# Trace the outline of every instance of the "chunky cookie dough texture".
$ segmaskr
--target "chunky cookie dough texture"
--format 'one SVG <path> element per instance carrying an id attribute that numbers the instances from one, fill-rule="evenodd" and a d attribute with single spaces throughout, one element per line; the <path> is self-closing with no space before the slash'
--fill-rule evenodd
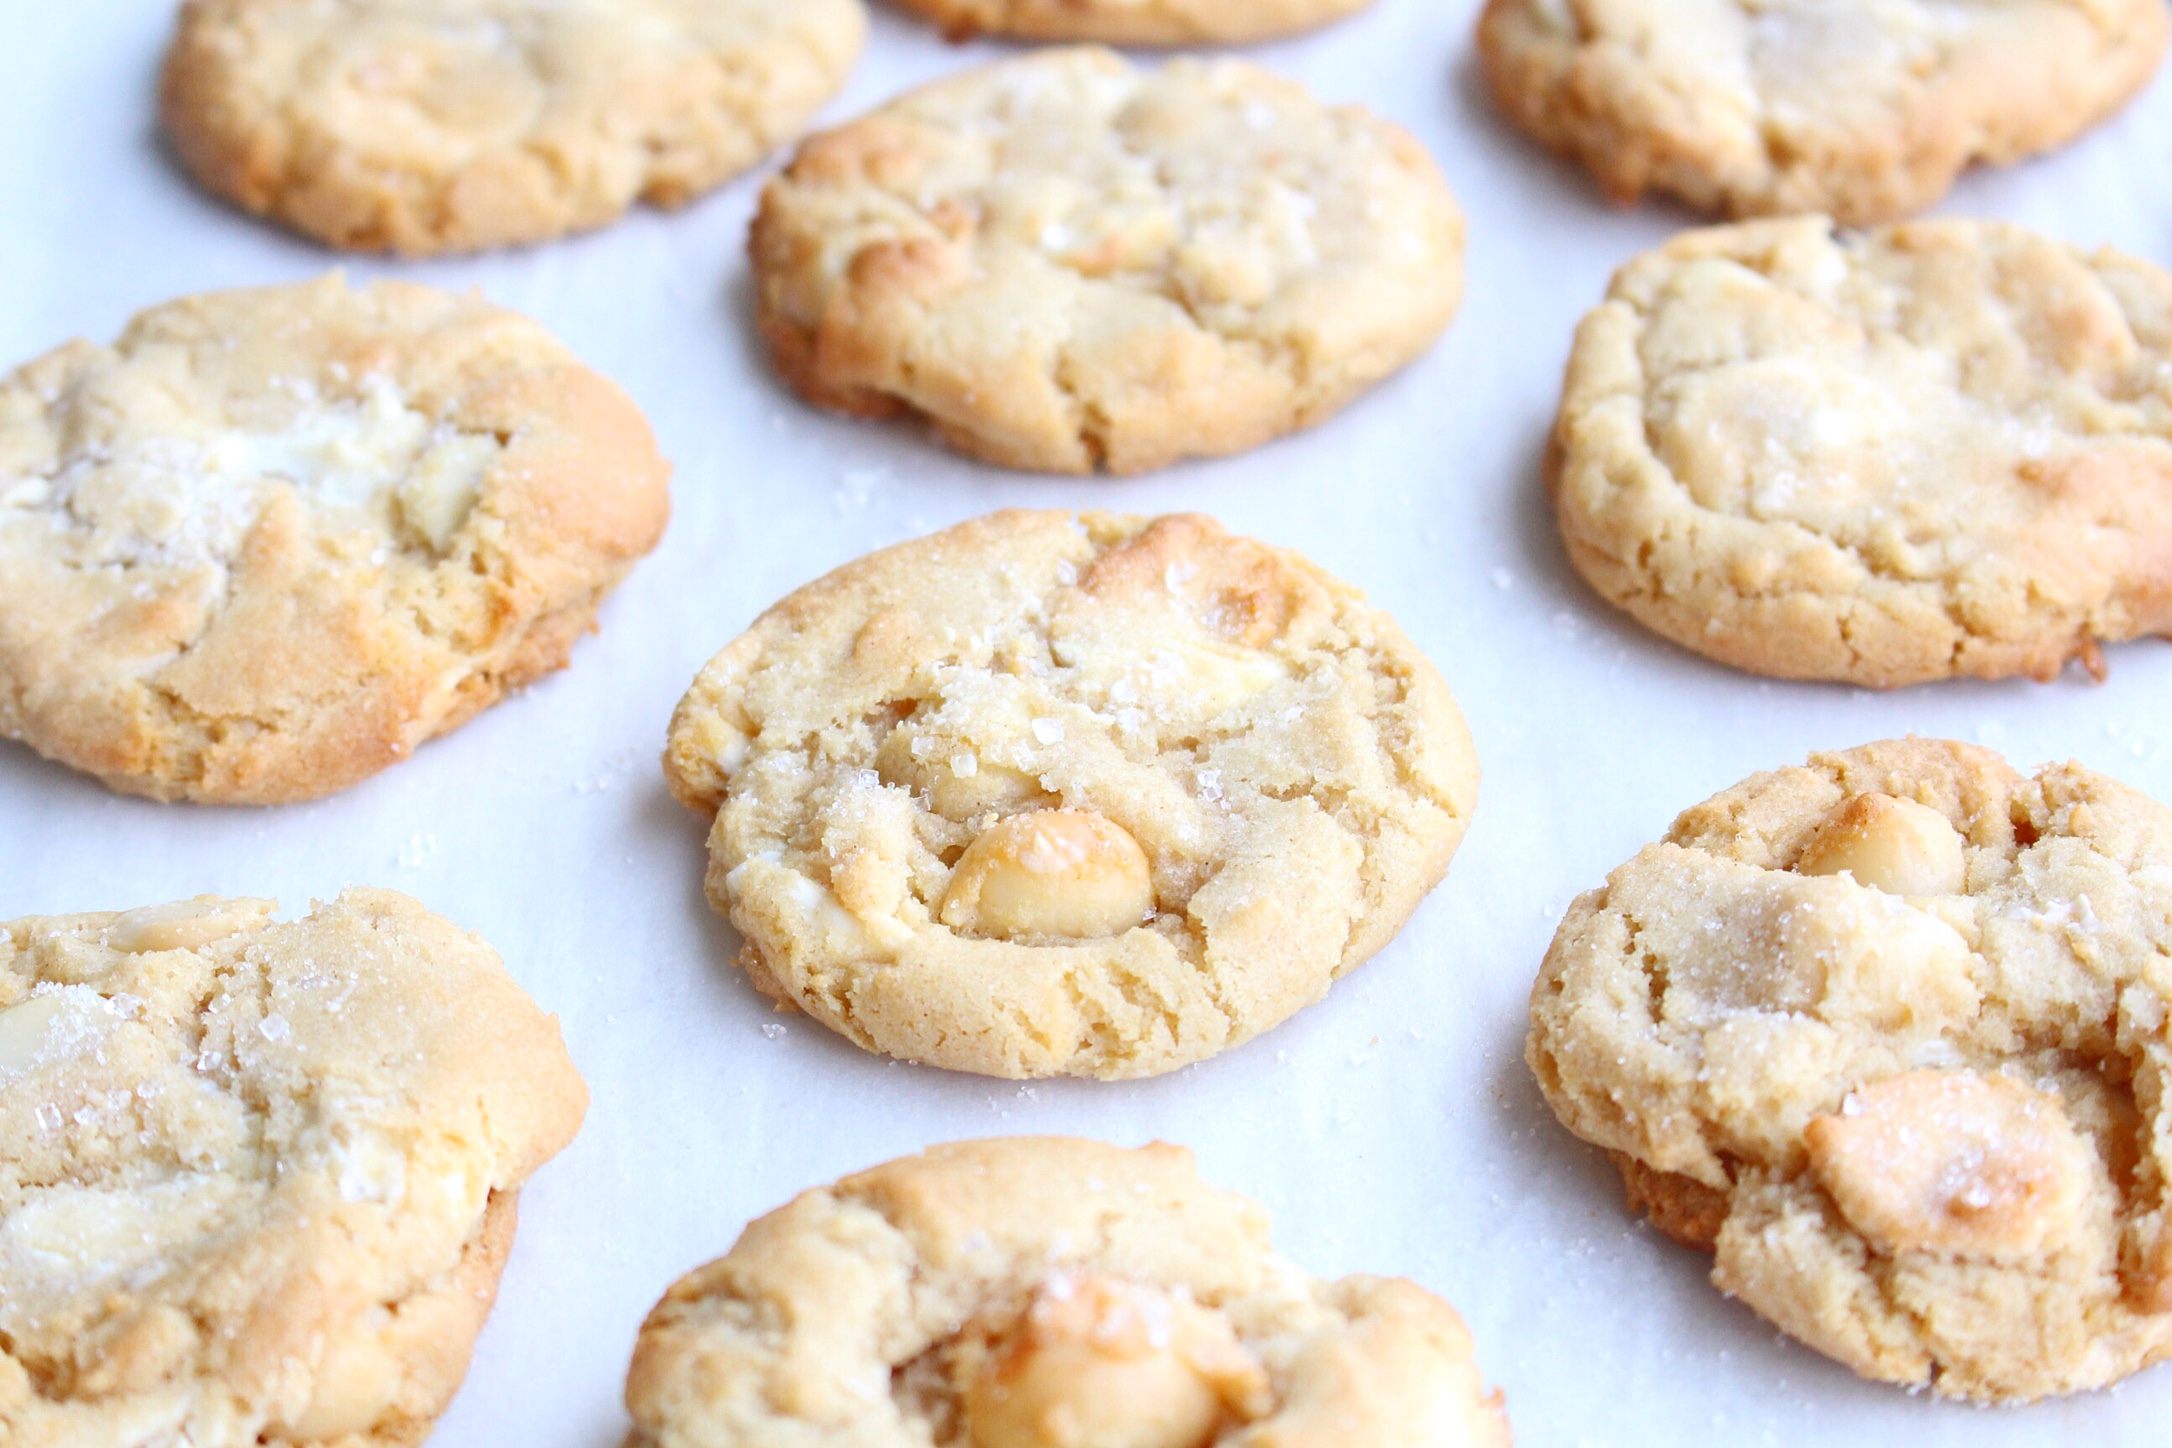
<path id="1" fill-rule="evenodd" d="M 1890 687 L 1955 676 L 2051 678 L 2075 656 L 2101 672 L 2098 643 L 2172 631 L 2172 275 L 2109 249 L 2089 253 L 2003 223 L 1937 220 L 1855 235 L 1808 217 L 1693 231 L 1627 264 L 1576 333 L 1556 432 L 1551 484 L 1561 533 L 1573 564 L 1600 594 L 1660 634 L 1723 663 L 1762 674 Z"/>
<path id="2" fill-rule="evenodd" d="M 2007 164 L 2062 145 L 2114 113 L 2150 79 L 2165 51 L 2169 21 L 2160 0 L 1560 0 L 1489 0 L 1478 27 L 1478 50 L 1497 105 L 1526 131 L 1587 167 L 1611 197 L 1628 203 L 1648 188 L 1675 195 L 1698 209 L 1735 217 L 1822 211 L 1855 225 L 1894 220 L 1929 207 L 1974 163 Z"/>
<path id="3" fill-rule="evenodd" d="M 1141 1077 L 1171 1070 L 1240 1043 L 1286 1019 L 1387 942 L 1444 871 L 1475 806 L 1478 773 L 1469 733 L 1441 678 L 1385 614 L 1296 554 L 1227 534 L 1209 518 L 1005 511 L 865 557 L 791 594 L 708 663 L 676 710 L 664 764 L 674 794 L 715 818 L 707 894 L 745 937 L 740 962 L 756 987 L 874 1051 L 997 1077 Z"/>
<path id="4" fill-rule="evenodd" d="M 2105 1386 L 2172 1353 L 2172 809 L 2070 762 L 2024 776 L 1983 748 L 1913 738 L 1812 757 L 1807 766 L 1758 775 L 1696 807 L 1569 909 L 1535 986 L 1527 1058 L 1560 1121 L 1616 1157 L 1633 1203 L 1673 1237 L 1715 1253 L 1714 1283 L 1786 1331 L 1867 1376 L 1962 1397 L 2013 1402 Z"/>
<path id="5" fill-rule="evenodd" d="M 521 991 L 486 944 L 395 892 L 353 889 L 291 924 L 274 922 L 272 901 L 210 897 L 113 913 L 29 918 L 0 923 L 0 1438 L 15 1448 L 185 1444 L 198 1448 L 405 1448 L 422 1440 L 459 1385 L 512 1243 L 517 1189 L 576 1133 L 588 1099 L 552 1021 Z"/>
<path id="6" fill-rule="evenodd" d="M 643 1325 L 626 1389 L 638 1448 L 775 1448 L 819 1442 L 870 1448 L 1355 1448 L 1509 1448 L 1510 1432 L 1497 1395 L 1483 1388 L 1465 1325 L 1445 1302 L 1408 1281 L 1359 1276 L 1316 1281 L 1271 1254 L 1266 1216 L 1255 1203 L 1201 1182 L 1187 1150 L 1158 1143 L 1133 1151 L 1089 1141 L 1047 1137 L 951 1143 L 808 1192 L 750 1225 L 729 1254 L 676 1282 Z"/>
<path id="7" fill-rule="evenodd" d="M 1141 71 L 1106 50 L 1075 47 L 1012 59 L 916 91 L 851 124 L 813 137 L 765 191 L 751 237 L 760 326 L 777 368 L 812 402 L 864 415 L 918 414 L 960 451 L 1007 466 L 1062 472 L 1143 472 L 1189 456 L 1233 453 L 1318 421 L 1422 352 L 1449 322 L 1462 293 L 1463 218 L 1437 168 L 1408 134 L 1356 107 L 1325 108 L 1300 87 L 1245 62 L 1183 60 Z"/>
<path id="8" fill-rule="evenodd" d="M 532 322 L 484 303 L 398 282 L 350 289 L 338 278 L 186 298 L 140 314 L 112 347 L 72 341 L 0 380 L 0 732 L 124 791 L 166 799 L 262 804 L 321 796 L 365 778 L 566 659 L 604 596 L 659 537 L 668 511 L 667 467 L 632 401 Z"/>
<path id="9" fill-rule="evenodd" d="M 939 25 L 952 40 L 990 34 L 1044 41 L 1096 42 L 1110 45 L 1161 46 L 1246 43 L 1311 30 L 1362 9 L 1371 0 L 893 0 L 898 5 Z"/>
<path id="10" fill-rule="evenodd" d="M 865 39 L 861 0 L 187 0 L 163 74 L 162 115 L 182 160 L 208 190 L 336 247 L 425 255 L 536 241 L 609 223 L 637 201 L 676 207 L 745 170 L 799 130 L 841 86 Z"/>

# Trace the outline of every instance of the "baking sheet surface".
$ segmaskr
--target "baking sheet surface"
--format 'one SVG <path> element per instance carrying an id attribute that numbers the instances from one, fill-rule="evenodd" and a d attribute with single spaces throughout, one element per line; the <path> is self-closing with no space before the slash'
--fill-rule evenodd
<path id="1" fill-rule="evenodd" d="M 1694 802 L 1758 769 L 1910 730 L 1988 743 L 2024 766 L 2069 755 L 2172 801 L 2172 648 L 2153 641 L 2110 650 L 2111 680 L 1940 686 L 1891 695 L 1759 681 L 1686 656 L 1608 613 L 1570 574 L 1545 514 L 1536 473 L 1572 326 L 1618 264 L 1692 220 L 1658 203 L 1621 212 L 1492 116 L 1474 68 L 1471 1 L 1385 0 L 1323 33 L 1252 52 L 1334 100 L 1362 100 L 1411 129 L 1438 158 L 1471 215 L 1470 294 L 1452 331 L 1428 356 L 1323 427 L 1244 456 L 1127 482 L 1037 479 L 962 462 L 902 429 L 833 419 L 800 405 L 767 374 L 752 338 L 742 240 L 760 177 L 744 178 L 688 210 L 521 252 L 426 265 L 351 259 L 349 271 L 472 288 L 541 319 L 642 403 L 676 466 L 674 523 L 561 673 L 341 797 L 272 811 L 165 807 L 118 797 L 15 746 L 0 747 L 0 916 L 121 907 L 208 891 L 277 896 L 291 912 L 352 882 L 398 887 L 487 938 L 563 1026 L 595 1101 L 581 1138 L 531 1184 L 499 1304 L 433 1448 L 616 1448 L 623 1370 L 639 1319 L 674 1276 L 727 1249 L 745 1221 L 804 1187 L 938 1140 L 1030 1131 L 1192 1144 L 1209 1178 L 1268 1204 L 1284 1251 L 1316 1272 L 1407 1273 L 1449 1297 L 1467 1317 L 1524 1444 L 2163 1444 L 2172 1428 L 2172 1367 L 2112 1391 L 2017 1411 L 1948 1406 L 1857 1380 L 1712 1291 L 1699 1259 L 1629 1221 L 1611 1167 L 1555 1126 L 1520 1060 L 1527 990 L 1562 908 Z M 698 666 L 781 593 L 864 551 L 1009 504 L 1207 510 L 1238 530 L 1297 547 L 1369 591 L 1440 665 L 1472 723 L 1485 775 L 1478 816 L 1448 879 L 1386 950 L 1293 1022 L 1242 1049 L 1153 1083 L 1016 1085 L 885 1062 L 766 1005 L 728 964 L 737 943 L 701 900 L 703 824 L 668 799 L 656 763 L 669 710 Z M 315 275 L 334 258 L 200 197 L 157 140 L 151 92 L 172 9 L 166 0 L 6 0 L 0 89 L 0 360 L 11 365 L 74 335 L 110 339 L 133 311 L 185 292 Z M 1967 179 L 1941 210 L 2007 218 L 2172 265 L 2172 74 L 2117 120 L 2051 159 Z M 831 121 L 1004 48 L 953 45 L 885 12 Z"/>

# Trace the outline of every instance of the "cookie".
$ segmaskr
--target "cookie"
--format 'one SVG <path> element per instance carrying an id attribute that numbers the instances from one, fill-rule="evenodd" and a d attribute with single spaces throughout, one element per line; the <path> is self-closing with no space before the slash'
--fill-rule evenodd
<path id="1" fill-rule="evenodd" d="M 1469 733 L 1439 675 L 1385 614 L 1296 554 L 1228 534 L 1209 518 L 1006 511 L 869 555 L 787 596 L 705 666 L 673 716 L 664 767 L 676 797 L 714 815 L 707 895 L 745 937 L 740 962 L 755 987 L 875 1052 L 993 1076 L 1130 1078 L 1163 1073 L 1243 1042 L 1320 998 L 1334 980 L 1383 946 L 1444 872 L 1474 807 L 1478 773 Z"/>
<path id="2" fill-rule="evenodd" d="M 520 1185 L 574 1136 L 588 1099 L 552 1021 L 523 993 L 486 944 L 395 892 L 353 889 L 290 924 L 271 920 L 272 901 L 207 897 L 115 913 L 26 918 L 0 924 L 0 1439 L 23 1448 L 127 1444 L 395 1448 L 420 1443 L 459 1385 L 508 1255 Z"/>
<path id="3" fill-rule="evenodd" d="M 426 255 L 537 241 L 609 223 L 638 201 L 675 208 L 742 172 L 800 129 L 840 88 L 865 39 L 861 0 L 278 0 L 186 0 L 162 76 L 161 113 L 178 155 L 204 187 L 246 209 L 337 247 Z"/>
<path id="4" fill-rule="evenodd" d="M 902 7 L 938 25 L 955 41 L 986 34 L 1043 41 L 1086 42 L 1132 46 L 1173 46 L 1245 43 L 1298 33 L 1319 27 L 1363 8 L 1371 0 L 894 0 Z"/>
<path id="5" fill-rule="evenodd" d="M 1200 1181 L 1188 1150 L 1158 1143 L 1133 1151 L 1084 1140 L 1040 1136 L 946 1144 L 810 1191 L 750 1225 L 729 1254 L 677 1281 L 643 1325 L 626 1387 L 637 1448 L 832 1442 L 886 1448 L 939 1444 L 965 1448 L 1205 1448 L 1213 1442 L 1316 1448 L 1401 1444 L 1506 1448 L 1512 1439 L 1498 1396 L 1483 1389 L 1465 1325 L 1445 1302 L 1409 1281 L 1360 1276 L 1320 1282 L 1272 1255 L 1265 1213 L 1253 1202 Z"/>
<path id="6" fill-rule="evenodd" d="M 1437 168 L 1408 134 L 1356 107 L 1324 108 L 1302 88 L 1245 62 L 1182 60 L 1144 71 L 1101 49 L 1044 50 L 936 83 L 803 144 L 789 167 L 766 187 L 750 238 L 759 324 L 777 368 L 808 400 L 862 416 L 919 415 L 959 451 L 1006 466 L 1060 472 L 1142 472 L 1191 456 L 1234 453 L 1319 421 L 1422 352 L 1447 324 L 1461 296 L 1464 222 Z"/>
<path id="7" fill-rule="evenodd" d="M 1959 5 L 1914 0 L 1489 0 L 1477 28 L 1478 53 L 1497 107 L 1524 130 L 1587 168 L 1612 199 L 1628 204 L 1648 188 L 1672 195 L 1698 209 L 1733 217 L 1823 212 L 1855 226 L 1894 220 L 1930 207 L 1974 163 L 2006 165 L 2065 144 L 2115 112 L 2146 84 L 2164 55 L 2169 24 L 2162 0 L 1999 0 Z"/>
<path id="8" fill-rule="evenodd" d="M 311 283 L 191 296 L 141 313 L 112 347 L 72 341 L 0 379 L 0 732 L 124 791 L 164 799 L 263 804 L 321 796 L 368 776 L 532 679 L 562 666 L 605 595 L 659 538 L 667 512 L 667 467 L 635 405 L 531 321 L 480 302 L 398 282 L 351 289 L 336 275 Z"/>
<path id="9" fill-rule="evenodd" d="M 2021 1401 L 2104 1386 L 2172 1354 L 2172 881 L 2172 809 L 2071 762 L 2024 776 L 1987 749 L 1911 738 L 1811 758 L 1807 766 L 1758 775 L 1696 807 L 1568 909 L 1533 992 L 1527 1060 L 1563 1125 L 1616 1155 L 1635 1205 L 1678 1240 L 1715 1252 L 1714 1283 L 1784 1330 L 1866 1376 L 1970 1399 Z"/>
<path id="10" fill-rule="evenodd" d="M 2172 630 L 2172 275 L 2107 249 L 2088 253 L 1999 222 L 1937 221 L 1854 235 L 1814 218 L 1692 231 L 1628 264 L 1577 331 L 1557 426 L 1552 486 L 1559 528 L 1574 566 L 1602 596 L 1660 634 L 1723 663 L 1762 674 L 1890 687 L 1955 676 L 2051 678 L 2075 656 L 2102 672 L 2098 644 Z"/>

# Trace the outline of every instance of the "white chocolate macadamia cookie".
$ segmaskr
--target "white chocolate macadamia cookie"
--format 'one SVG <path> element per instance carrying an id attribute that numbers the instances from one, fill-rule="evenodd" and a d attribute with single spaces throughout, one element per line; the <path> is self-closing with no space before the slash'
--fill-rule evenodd
<path id="1" fill-rule="evenodd" d="M 636 1448 L 782 1448 L 815 1442 L 889 1448 L 1509 1448 L 1510 1432 L 1497 1395 L 1484 1390 L 1465 1325 L 1444 1301 L 1406 1280 L 1356 1276 L 1317 1282 L 1271 1254 L 1266 1216 L 1254 1203 L 1201 1182 L 1187 1150 L 1158 1143 L 1133 1151 L 1090 1141 L 1045 1137 L 950 1143 L 808 1192 L 750 1225 L 729 1254 L 676 1282 L 643 1325 L 626 1386 Z"/>
<path id="2" fill-rule="evenodd" d="M 1614 1156 L 1634 1206 L 1675 1239 L 1715 1253 L 1714 1283 L 1781 1328 L 1866 1376 L 1977 1400 L 2020 1401 L 2102 1387 L 2172 1354 L 2172 809 L 2072 763 L 2022 776 L 1987 749 L 1912 738 L 1813 757 L 1807 766 L 1760 774 L 1696 807 L 1568 910 L 1534 989 L 1527 1059 L 1560 1121 Z"/>
<path id="3" fill-rule="evenodd" d="M 353 889 L 291 924 L 274 922 L 271 901 L 209 897 L 112 913 L 29 918 L 0 923 L 0 1440 L 15 1448 L 198 1447 L 403 1448 L 420 1443 L 459 1385 L 511 1248 L 520 1185 L 575 1135 L 588 1099 L 556 1029 L 484 943 L 395 892 Z"/>
<path id="4" fill-rule="evenodd" d="M 209 191 L 337 247 L 425 255 L 536 241 L 609 223 L 637 201 L 677 207 L 745 170 L 798 131 L 841 86 L 863 43 L 867 20 L 860 0 L 187 0 L 164 69 L 161 110 L 181 159 Z"/>
<path id="5" fill-rule="evenodd" d="M 715 818 L 707 894 L 746 938 L 740 962 L 756 986 L 873 1051 L 994 1076 L 1137 1077 L 1168 1071 L 1249 1039 L 1323 996 L 1332 981 L 1383 946 L 1445 870 L 1476 802 L 1477 768 L 1468 731 L 1440 677 L 1385 614 L 1296 554 L 1225 533 L 1212 519 L 1014 511 L 996 514 L 867 556 L 791 594 L 709 662 L 677 709 L 664 762 L 675 795 Z"/>
<path id="6" fill-rule="evenodd" d="M 1044 41 L 1092 42 L 1126 46 L 1176 46 L 1247 43 L 1311 30 L 1364 8 L 1371 0 L 893 0 L 899 6 L 941 26 L 947 38 L 961 40 L 984 34 Z"/>
<path id="7" fill-rule="evenodd" d="M 2148 82 L 2165 52 L 2169 23 L 2160 0 L 1552 0 L 1489 0 L 1478 28 L 1478 49 L 1497 105 L 1522 128 L 1589 169 L 1612 198 L 1629 203 L 1647 188 L 1671 194 L 1700 209 L 1735 217 L 1823 211 L 1856 225 L 1896 219 L 1930 207 L 1972 163 L 2008 164 L 2064 144 L 2115 112 Z"/>
<path id="8" fill-rule="evenodd" d="M 921 415 L 959 451 L 1006 466 L 1061 472 L 1144 472 L 1190 456 L 1234 453 L 1319 421 L 1421 353 L 1447 325 L 1462 295 L 1464 220 L 1434 163 L 1407 133 L 1355 106 L 1325 107 L 1301 87 L 1242 60 L 1180 60 L 1146 71 L 1096 47 L 1040 51 L 932 84 L 808 142 L 764 192 L 750 240 L 760 326 L 777 369 L 811 402 L 868 416 Z"/>
<path id="9" fill-rule="evenodd" d="M 322 796 L 374 773 L 566 660 L 604 597 L 662 534 L 669 470 L 635 404 L 533 322 L 480 301 L 394 281 L 351 288 L 337 274 L 312 282 L 186 297 L 140 314 L 112 347 L 72 341 L 0 379 L 0 733 L 131 794 L 224 803 L 274 803 Z"/>
<path id="10" fill-rule="evenodd" d="M 1574 566 L 1600 595 L 1664 637 L 1716 660 L 1752 672 L 1886 688 L 1956 676 L 2052 678 L 2073 657 L 2102 672 L 2098 643 L 2172 632 L 2172 274 L 2107 249 L 2090 253 L 2003 223 L 1936 220 L 1854 235 L 1814 217 L 1691 231 L 1627 264 L 1578 329 L 1565 380 L 1550 481 L 1559 528 Z"/>

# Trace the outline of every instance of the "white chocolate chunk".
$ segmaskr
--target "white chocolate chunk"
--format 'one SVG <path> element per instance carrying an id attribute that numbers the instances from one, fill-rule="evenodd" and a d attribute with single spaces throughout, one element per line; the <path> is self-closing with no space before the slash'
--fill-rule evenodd
<path id="1" fill-rule="evenodd" d="M 1962 838 L 1943 814 L 1919 803 L 1874 792 L 1855 796 L 1814 838 L 1794 868 L 1804 875 L 1850 874 L 1861 885 L 1896 895 L 1926 896 L 1958 894 L 1966 882 Z"/>
<path id="2" fill-rule="evenodd" d="M 2008 1078 L 1965 1071 L 1921 1070 L 1854 1091 L 1839 1113 L 1813 1118 L 1804 1135 L 1813 1174 L 1849 1220 L 1876 1248 L 1887 1253 L 1921 1251 L 1992 1260 L 2024 1259 L 2048 1245 L 2072 1222 L 2087 1188 L 2093 1155 L 2075 1131 L 2058 1100 Z"/>
<path id="3" fill-rule="evenodd" d="M 444 550 L 477 501 L 486 472 L 501 450 L 496 438 L 479 435 L 457 435 L 426 450 L 396 492 L 400 514 L 406 525 L 439 552 Z"/>
<path id="4" fill-rule="evenodd" d="M 111 948 L 128 954 L 180 949 L 194 949 L 261 924 L 276 907 L 276 902 L 261 899 L 200 896 L 193 899 L 141 907 L 118 914 L 106 928 L 105 943 Z"/>
<path id="5" fill-rule="evenodd" d="M 1033 935 L 1087 939 L 1111 936 L 1141 924 L 1154 904 L 1149 861 L 1134 837 L 1112 821 L 1091 811 L 1060 809 L 1017 814 L 1001 820 L 977 837 L 961 857 L 940 903 L 939 918 L 961 933 L 1007 939 Z"/>
<path id="6" fill-rule="evenodd" d="M 329 1336 L 319 1360 L 308 1407 L 291 1426 L 295 1437 L 303 1442 L 332 1441 L 350 1434 L 366 1434 L 393 1404 L 404 1367 L 389 1338 L 394 1318 L 383 1306 L 374 1304 Z"/>

